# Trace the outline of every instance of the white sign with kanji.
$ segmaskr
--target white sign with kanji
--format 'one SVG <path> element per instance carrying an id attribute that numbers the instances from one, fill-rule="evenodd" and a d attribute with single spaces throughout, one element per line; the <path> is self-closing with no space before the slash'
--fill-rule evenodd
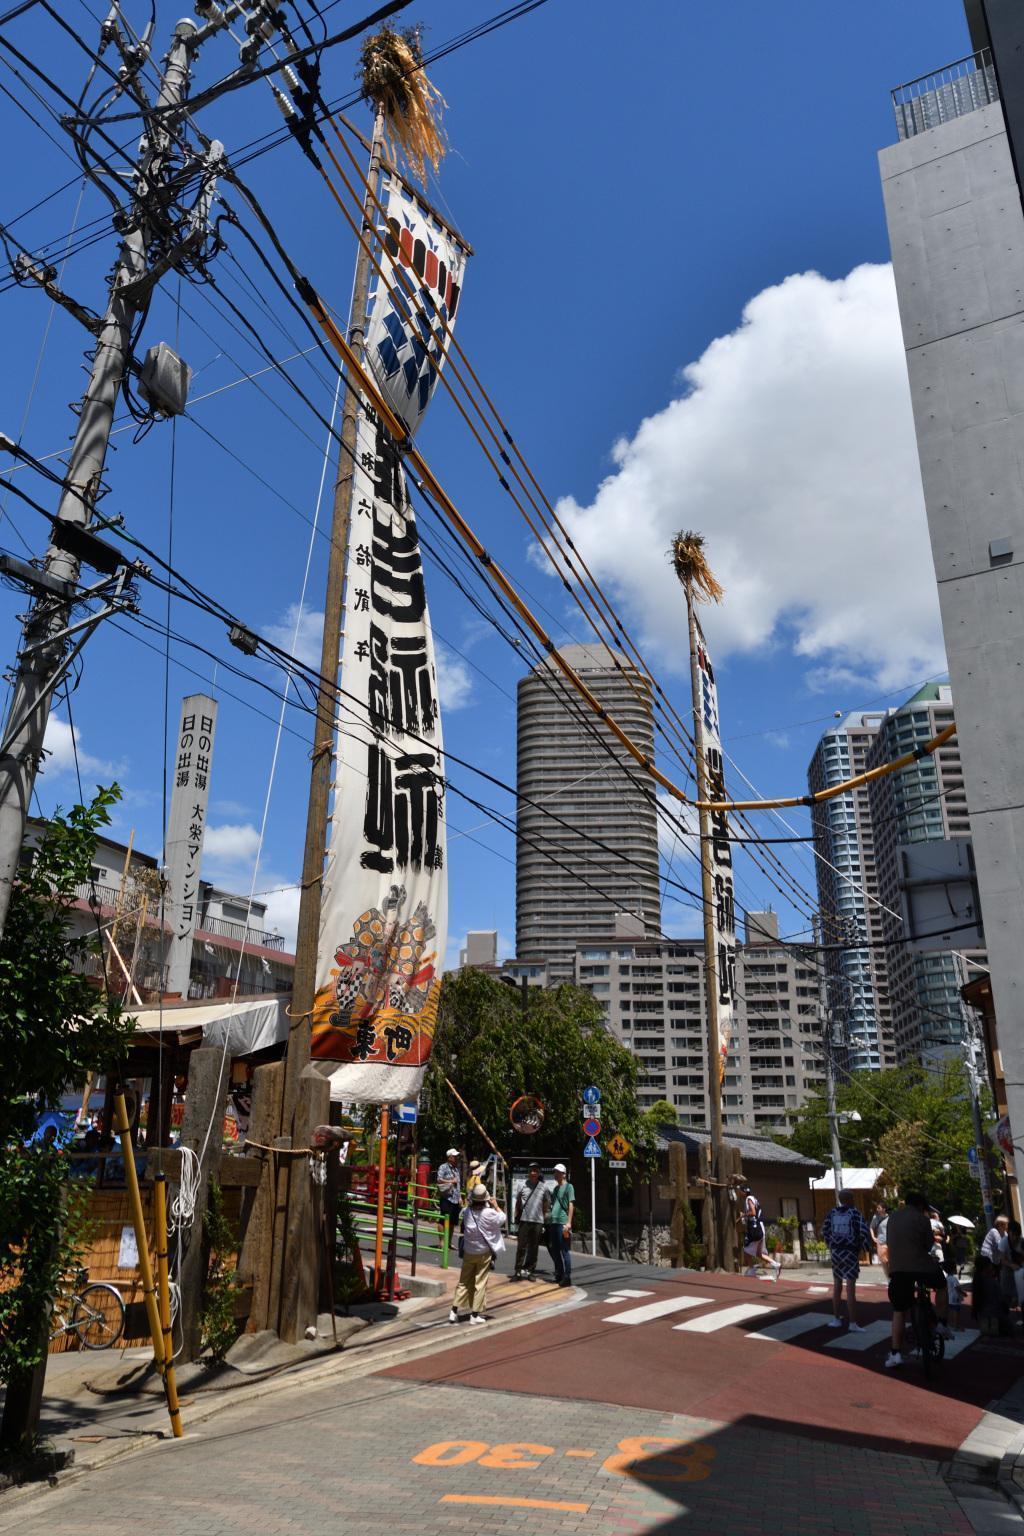
<path id="1" fill-rule="evenodd" d="M 190 695 L 184 699 L 171 765 L 172 791 L 167 835 L 165 917 L 170 928 L 166 991 L 187 997 L 194 935 L 200 913 L 200 868 L 207 816 L 211 765 L 218 706 L 215 700 L 205 695 Z"/>

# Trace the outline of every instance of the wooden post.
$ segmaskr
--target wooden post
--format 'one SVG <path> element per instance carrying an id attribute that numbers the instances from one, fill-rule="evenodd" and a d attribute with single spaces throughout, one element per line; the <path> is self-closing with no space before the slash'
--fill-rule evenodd
<path id="1" fill-rule="evenodd" d="M 277 1329 L 282 1341 L 295 1342 L 302 1337 L 307 1326 L 317 1322 L 320 1275 L 319 1257 L 320 1203 L 311 1175 L 307 1155 L 300 1155 L 297 1149 L 310 1147 L 312 1134 L 316 1126 L 327 1121 L 330 1109 L 330 1082 L 314 1067 L 310 1066 L 302 1073 L 293 1123 L 294 1133 L 292 1145 L 296 1150 L 280 1160 L 288 1163 L 289 1194 L 286 1207 L 284 1240 L 288 1251 L 296 1256 L 296 1262 L 282 1274 Z"/>
<path id="2" fill-rule="evenodd" d="M 178 1238 L 185 1241 L 181 1261 L 181 1282 L 180 1309 L 182 1333 L 181 1359 L 188 1363 L 198 1356 L 201 1346 L 200 1323 L 206 1264 L 203 1224 L 207 1206 L 211 1167 L 219 1160 L 222 1148 L 222 1121 L 229 1071 L 229 1059 L 221 1046 L 197 1048 L 190 1056 L 181 1146 L 194 1151 L 200 1160 L 195 1209 L 190 1231 Z"/>
<path id="3" fill-rule="evenodd" d="M 154 1177 L 154 1219 L 156 1246 L 158 1297 L 164 1352 L 164 1383 L 173 1436 L 179 1439 L 183 1433 L 175 1374 L 168 1269 L 168 1239 L 166 1189 L 166 1176 L 161 1172 Z"/>
<path id="4" fill-rule="evenodd" d="M 701 1143 L 699 1149 L 700 1178 L 705 1181 L 703 1185 L 704 1196 L 702 1204 L 702 1235 L 705 1248 L 705 1264 L 707 1269 L 712 1270 L 720 1267 L 719 1231 L 714 1199 L 714 1191 L 711 1184 L 713 1166 L 710 1146 L 706 1143 Z"/>
<path id="5" fill-rule="evenodd" d="M 660 1198 L 672 1200 L 670 1223 L 671 1242 L 661 1245 L 661 1254 L 670 1258 L 672 1268 L 683 1267 L 685 1259 L 686 1217 L 689 1199 L 686 1156 L 686 1149 L 681 1143 L 671 1142 L 668 1151 L 669 1173 L 669 1184 L 661 1189 Z"/>
<path id="6" fill-rule="evenodd" d="M 244 1231 L 238 1265 L 239 1279 L 243 1286 L 252 1285 L 252 1300 L 246 1329 L 250 1332 L 262 1331 L 270 1326 L 269 1309 L 273 1247 L 274 1210 L 277 1190 L 277 1160 L 271 1153 L 260 1153 L 264 1162 L 260 1183 L 255 1190 Z M 248 1135 L 250 1141 L 265 1146 L 272 1145 L 279 1122 L 284 1070 L 282 1061 L 255 1068 L 253 1075 L 252 1105 Z"/>
<path id="7" fill-rule="evenodd" d="M 279 1134 L 301 1146 L 296 1125 L 301 1081 L 310 1061 L 312 1014 L 315 996 L 330 793 L 335 774 L 334 756 L 345 576 L 348 553 L 360 393 L 349 376 L 342 400 L 341 447 L 333 504 L 318 693 L 311 764 L 291 1011 L 293 1022 L 287 1043 Z M 293 1200 L 311 1206 L 311 1181 L 282 1168 L 278 1183 L 278 1209 L 274 1230 L 274 1266 L 278 1273 L 272 1287 L 280 1300 L 276 1311 L 283 1338 L 298 1337 L 296 1271 L 318 1271 L 315 1229 L 307 1211 L 294 1217 L 289 1208 Z M 370 279 L 369 250 L 359 244 L 347 336 L 359 359 L 363 358 Z M 376 194 L 384 135 L 384 113 L 379 108 L 375 119 L 367 181 Z M 364 205 L 364 229 L 372 240 L 376 222 L 369 190 Z M 288 1242 L 297 1236 L 306 1238 L 312 1246 L 294 1252 Z"/>

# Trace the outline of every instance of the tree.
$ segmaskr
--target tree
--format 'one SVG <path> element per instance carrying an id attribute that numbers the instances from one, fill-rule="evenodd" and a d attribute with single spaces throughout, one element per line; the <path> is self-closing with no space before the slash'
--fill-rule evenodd
<path id="1" fill-rule="evenodd" d="M 64 1091 L 83 1082 L 88 1072 L 115 1068 L 134 1025 L 122 1017 L 120 1008 L 74 967 L 96 945 L 95 937 L 70 938 L 68 916 L 79 886 L 88 881 L 98 830 L 109 823 L 109 808 L 120 796 L 116 785 L 99 791 L 90 806 L 76 806 L 65 816 L 58 812 L 45 828 L 33 856 L 19 873 L 0 946 L 0 1055 L 5 1071 L 4 1093 L 0 1100 L 0 1381 L 22 1384 L 46 1353 L 48 1311 L 59 1281 L 76 1257 L 76 1242 L 81 1236 L 76 1199 L 68 1197 L 65 1160 L 43 1144 L 25 1145 L 39 1110 L 58 1107 Z M 9 1392 L 3 1434 L 5 1442 L 25 1439 L 23 1428 L 12 1429 L 14 1392 Z"/>
<path id="2" fill-rule="evenodd" d="M 551 990 L 531 989 L 525 999 L 484 972 L 469 969 L 444 977 L 438 1026 L 425 1083 L 424 1138 L 428 1152 L 438 1160 L 449 1146 L 467 1144 L 480 1152 L 487 1150 L 444 1081 L 447 1076 L 504 1155 L 561 1154 L 568 1157 L 582 1148 L 581 1090 L 591 1083 L 601 1089 L 603 1125 L 608 1132 L 619 1131 L 635 1143 L 643 1138 L 643 1124 L 636 1096 L 636 1064 L 632 1055 L 604 1028 L 602 1012 L 588 992 L 567 984 Z M 545 1117 L 540 1131 L 526 1138 L 515 1131 L 508 1118 L 511 1104 L 522 1094 L 535 1094 L 544 1103 Z"/>
<path id="3" fill-rule="evenodd" d="M 878 1166 L 885 1170 L 883 1182 L 903 1192 L 917 1187 L 948 1214 L 956 1210 L 975 1219 L 980 1213 L 980 1190 L 968 1171 L 967 1152 L 975 1143 L 966 1070 L 962 1063 L 950 1059 L 938 1068 L 912 1064 L 881 1072 L 857 1071 L 835 1088 L 838 1112 L 856 1111 L 861 1119 L 839 1126 L 844 1162 L 850 1166 Z M 781 1139 L 793 1148 L 826 1164 L 831 1161 L 826 1096 L 821 1092 L 804 1102 L 790 1136 Z"/>

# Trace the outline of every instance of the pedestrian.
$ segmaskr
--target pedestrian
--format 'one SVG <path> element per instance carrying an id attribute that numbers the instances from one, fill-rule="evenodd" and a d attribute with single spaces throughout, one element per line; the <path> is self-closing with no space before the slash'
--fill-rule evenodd
<path id="1" fill-rule="evenodd" d="M 550 1205 L 545 1222 L 545 1234 L 547 1246 L 553 1262 L 556 1282 L 561 1287 L 571 1286 L 571 1246 L 572 1226 L 575 1209 L 575 1195 L 573 1185 L 568 1181 L 566 1165 L 560 1163 L 555 1165 L 554 1171 L 556 1186 L 550 1198 Z"/>
<path id="2" fill-rule="evenodd" d="M 514 1216 L 517 1227 L 517 1242 L 514 1279 L 534 1279 L 538 1251 L 551 1205 L 551 1195 L 541 1176 L 539 1164 L 531 1162 L 526 1181 L 518 1192 L 514 1209 Z"/>
<path id="3" fill-rule="evenodd" d="M 991 1259 L 979 1252 L 976 1258 L 973 1271 L 971 1289 L 972 1314 L 982 1334 L 986 1336 L 998 1336 L 1004 1331 L 1003 1326 L 1006 1310 L 1001 1294 L 1000 1269 Z"/>
<path id="4" fill-rule="evenodd" d="M 877 1262 L 884 1265 L 881 1253 L 881 1247 L 884 1243 L 884 1237 L 880 1238 L 879 1234 L 884 1228 L 888 1215 L 888 1205 L 883 1201 L 878 1201 L 870 1222 L 870 1229 L 876 1252 L 872 1256 L 872 1263 Z"/>
<path id="5" fill-rule="evenodd" d="M 861 1212 L 856 1208 L 853 1191 L 839 1191 L 837 1206 L 828 1213 L 822 1226 L 822 1238 L 829 1247 L 833 1277 L 833 1318 L 828 1325 L 834 1329 L 844 1326 L 841 1311 L 843 1287 L 845 1281 L 849 1330 L 853 1332 L 865 1331 L 857 1320 L 856 1283 L 860 1270 L 860 1255 L 862 1251 L 870 1251 L 872 1244 L 871 1232 Z"/>
<path id="6" fill-rule="evenodd" d="M 998 1266 L 1000 1259 L 999 1255 L 1000 1243 L 1008 1228 L 1009 1218 L 1004 1215 L 1000 1215 L 995 1218 L 994 1224 L 988 1231 L 983 1239 L 980 1252 L 991 1264 Z"/>
<path id="7" fill-rule="evenodd" d="M 889 1210 L 887 1205 L 882 1208 L 884 1213 L 876 1229 L 872 1222 L 876 1252 L 879 1263 L 883 1269 L 884 1273 L 888 1276 L 888 1248 L 887 1235 L 889 1215 Z"/>
<path id="8" fill-rule="evenodd" d="M 750 1187 L 741 1177 L 737 1176 L 735 1182 L 742 1197 L 737 1221 L 741 1229 L 740 1235 L 747 1266 L 744 1270 L 744 1276 L 753 1277 L 760 1275 L 759 1263 L 764 1263 L 773 1269 L 773 1279 L 777 1282 L 781 1269 L 781 1262 L 772 1258 L 767 1248 L 766 1231 L 762 1207 Z"/>
<path id="9" fill-rule="evenodd" d="M 932 1229 L 933 1239 L 932 1255 L 940 1265 L 945 1263 L 946 1255 L 945 1251 L 947 1238 L 946 1230 L 939 1211 L 936 1207 L 930 1206 L 928 1214 Z"/>
<path id="10" fill-rule="evenodd" d="M 437 1191 L 441 1224 L 440 1235 L 444 1237 L 444 1224 L 447 1224 L 449 1247 L 451 1243 L 451 1234 L 457 1224 L 461 1211 L 461 1184 L 459 1168 L 459 1150 L 453 1147 L 447 1150 L 445 1162 L 439 1166 L 436 1179 Z"/>
<path id="11" fill-rule="evenodd" d="M 916 1285 L 922 1281 L 934 1294 L 938 1320 L 937 1332 L 946 1340 L 954 1337 L 947 1324 L 948 1294 L 945 1275 L 932 1254 L 934 1236 L 925 1198 L 917 1193 L 907 1193 L 903 1206 L 890 1215 L 887 1230 L 890 1276 L 888 1294 L 893 1309 L 890 1353 L 884 1362 L 887 1369 L 903 1366 L 903 1346 L 906 1312 L 913 1308 Z"/>
<path id="12" fill-rule="evenodd" d="M 1003 1299 L 1011 1313 L 1016 1308 L 1020 1314 L 1024 1311 L 1024 1242 L 1020 1223 L 1010 1220 L 999 1245 L 1000 1280 Z"/>
<path id="13" fill-rule="evenodd" d="M 483 1184 L 477 1184 L 470 1190 L 469 1203 L 463 1212 L 461 1220 L 460 1255 L 462 1260 L 459 1279 L 453 1298 L 448 1320 L 450 1324 L 458 1323 L 460 1307 L 469 1306 L 471 1324 L 483 1324 L 486 1320 L 484 1313 L 488 1277 L 496 1256 L 505 1250 L 503 1231 L 506 1221 L 505 1214 Z"/>

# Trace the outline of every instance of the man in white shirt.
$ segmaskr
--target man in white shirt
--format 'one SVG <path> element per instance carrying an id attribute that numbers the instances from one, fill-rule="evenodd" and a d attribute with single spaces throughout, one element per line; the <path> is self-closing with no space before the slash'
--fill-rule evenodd
<path id="1" fill-rule="evenodd" d="M 534 1278 L 537 1256 L 551 1202 L 550 1193 L 542 1179 L 539 1164 L 530 1164 L 526 1182 L 521 1188 L 517 1196 L 514 1211 L 517 1228 L 517 1244 L 514 1279 Z"/>

